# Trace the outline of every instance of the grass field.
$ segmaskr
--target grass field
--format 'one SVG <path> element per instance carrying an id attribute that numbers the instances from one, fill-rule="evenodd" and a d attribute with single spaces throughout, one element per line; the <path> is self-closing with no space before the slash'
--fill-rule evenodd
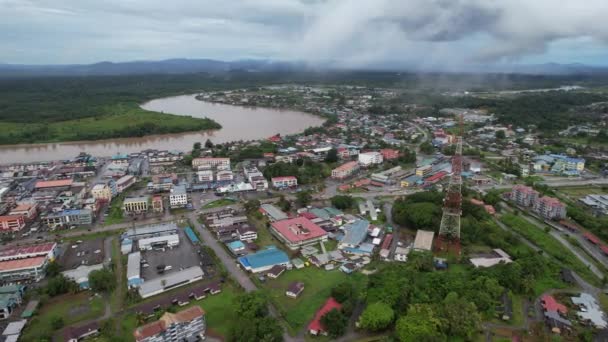
<path id="1" fill-rule="evenodd" d="M 570 196 L 578 198 L 581 197 L 592 194 L 602 194 L 607 192 L 601 189 L 601 187 L 590 186 L 587 186 L 583 187 L 568 187 L 560 188 L 558 191 Z"/>
<path id="2" fill-rule="evenodd" d="M 173 133 L 211 129 L 218 129 L 222 126 L 211 120 L 146 111 L 135 104 L 118 104 L 106 109 L 106 115 L 71 120 L 46 123 L 22 123 L 0 122 L 0 142 L 23 143 L 35 143 L 102 139 L 143 136 L 145 135 Z"/>
<path id="3" fill-rule="evenodd" d="M 552 256 L 565 266 L 575 271 L 581 276 L 595 285 L 599 285 L 599 280 L 577 257 L 558 241 L 548 233 L 538 228 L 524 219 L 512 214 L 505 214 L 499 219 L 505 224 L 541 248 L 546 253 Z"/>
<path id="4" fill-rule="evenodd" d="M 301 269 L 287 271 L 277 279 L 268 279 L 263 285 L 263 289 L 269 296 L 287 323 L 288 331 L 293 335 L 297 334 L 313 317 L 315 312 L 319 309 L 329 296 L 332 288 L 338 284 L 347 281 L 352 281 L 358 285 L 360 285 L 366 282 L 366 276 L 358 273 L 349 276 L 339 270 L 327 271 L 311 266 Z M 285 291 L 290 284 L 296 281 L 304 282 L 305 288 L 299 298 L 293 299 L 285 296 Z"/>
<path id="5" fill-rule="evenodd" d="M 228 199 L 222 198 L 224 199 L 220 199 L 210 202 L 206 204 L 201 208 L 206 209 L 207 209 L 225 206 L 230 205 L 235 203 L 235 201 L 230 199 Z"/>
<path id="6" fill-rule="evenodd" d="M 83 292 L 73 295 L 64 295 L 53 298 L 46 303 L 38 312 L 27 326 L 20 340 L 25 341 L 38 341 L 48 339 L 55 333 L 51 322 L 57 317 L 62 318 L 64 325 L 67 325 L 99 317 L 103 315 L 104 309 L 104 303 L 102 297 L 95 297 L 91 298 L 90 292 Z"/>
<path id="7" fill-rule="evenodd" d="M 111 225 L 121 223 L 124 221 L 124 215 L 122 207 L 124 199 L 124 194 L 113 199 L 110 205 L 109 213 L 107 217 L 105 217 L 104 225 Z"/>

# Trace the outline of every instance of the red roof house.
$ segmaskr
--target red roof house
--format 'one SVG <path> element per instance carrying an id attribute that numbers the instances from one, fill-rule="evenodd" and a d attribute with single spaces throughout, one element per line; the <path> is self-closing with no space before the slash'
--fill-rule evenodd
<path id="1" fill-rule="evenodd" d="M 334 309 L 340 310 L 342 307 L 342 305 L 336 301 L 333 297 L 329 297 L 325 303 L 316 313 L 313 319 L 308 326 L 309 333 L 313 335 L 317 335 L 319 334 L 326 335 L 325 327 L 321 324 L 321 319 L 325 314 Z"/>
<path id="2" fill-rule="evenodd" d="M 567 312 L 567 308 L 562 304 L 558 302 L 557 301 L 553 296 L 549 295 L 543 295 L 541 299 L 542 306 L 545 311 L 556 311 L 562 314 L 566 314 Z"/>

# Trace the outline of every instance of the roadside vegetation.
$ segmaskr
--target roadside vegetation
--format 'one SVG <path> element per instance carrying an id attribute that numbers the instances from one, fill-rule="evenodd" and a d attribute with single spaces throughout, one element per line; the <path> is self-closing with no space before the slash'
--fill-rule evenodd
<path id="1" fill-rule="evenodd" d="M 542 249 L 544 253 L 546 253 L 553 257 L 560 263 L 566 267 L 573 270 L 588 281 L 596 285 L 600 284 L 599 279 L 577 257 L 558 241 L 547 232 L 535 226 L 524 219 L 513 214 L 503 214 L 499 220 L 532 242 Z"/>

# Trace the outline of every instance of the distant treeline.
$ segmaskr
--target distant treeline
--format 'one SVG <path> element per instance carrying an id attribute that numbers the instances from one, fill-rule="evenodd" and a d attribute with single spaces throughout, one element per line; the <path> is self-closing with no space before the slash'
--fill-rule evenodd
<path id="1" fill-rule="evenodd" d="M 422 74 L 387 72 L 280 72 L 254 73 L 236 71 L 215 74 L 209 73 L 170 75 L 101 76 L 89 77 L 55 77 L 20 79 L 0 79 L 0 122 L 55 122 L 108 114 L 108 108 L 118 103 L 138 103 L 158 97 L 208 90 L 247 88 L 270 84 L 348 84 L 372 87 L 391 87 L 416 90 L 430 90 L 436 93 L 451 90 L 490 90 L 553 87 L 565 84 L 597 84 L 608 80 L 586 76 L 538 76 L 498 74 L 494 75 L 448 74 Z M 576 104 L 587 103 L 588 94 L 582 100 L 579 93 L 573 94 L 565 93 L 553 94 L 524 95 L 513 101 L 484 100 L 471 97 L 457 98 L 434 96 L 426 98 L 434 104 L 439 103 L 465 105 L 495 107 L 499 113 L 517 111 L 524 118 L 528 118 L 528 112 L 554 113 L 563 109 L 562 104 Z M 402 98 L 401 100 L 416 100 L 413 98 Z M 417 101 L 421 96 L 415 95 Z"/>

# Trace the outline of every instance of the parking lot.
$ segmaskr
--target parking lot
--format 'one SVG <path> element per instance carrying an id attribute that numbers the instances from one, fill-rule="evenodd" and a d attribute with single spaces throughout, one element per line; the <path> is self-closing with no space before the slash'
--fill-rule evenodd
<path id="1" fill-rule="evenodd" d="M 203 266 L 203 261 L 198 253 L 200 246 L 194 246 L 185 234 L 181 228 L 178 231 L 180 241 L 178 246 L 171 249 L 165 247 L 165 251 L 160 250 L 142 251 L 142 264 L 144 259 L 149 266 L 141 268 L 141 275 L 146 281 L 160 276 L 156 268 L 161 265 L 167 266 L 171 266 L 171 270 L 167 270 L 162 274 L 168 274 L 193 266 Z"/>
<path id="2" fill-rule="evenodd" d="M 63 269 L 73 269 L 81 265 L 93 265 L 101 263 L 104 261 L 104 238 L 98 238 L 93 240 L 89 240 L 67 243 L 62 245 L 62 252 L 59 258 L 59 262 Z"/>

